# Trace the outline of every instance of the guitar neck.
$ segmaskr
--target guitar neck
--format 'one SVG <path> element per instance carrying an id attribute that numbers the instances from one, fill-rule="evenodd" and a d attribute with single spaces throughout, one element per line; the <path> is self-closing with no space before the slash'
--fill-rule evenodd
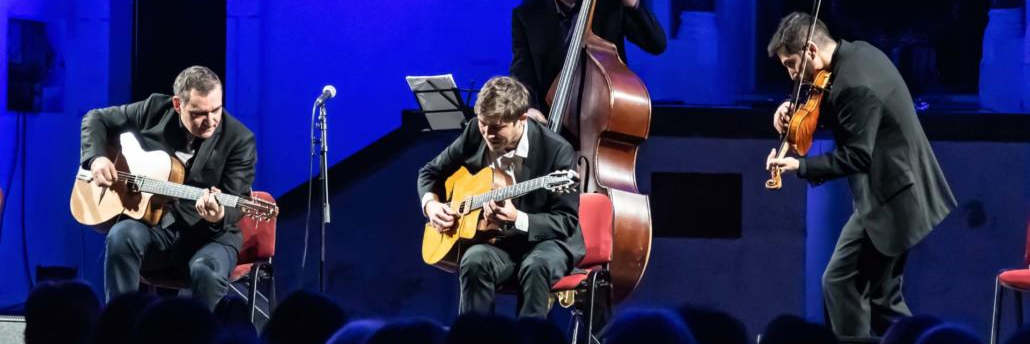
<path id="1" fill-rule="evenodd" d="M 497 202 L 520 197 L 534 191 L 544 188 L 547 184 L 549 176 L 543 176 L 502 188 L 493 190 L 489 192 L 472 197 L 472 205 L 471 209 L 476 209 L 481 208 L 486 202 Z"/>
<path id="2" fill-rule="evenodd" d="M 125 183 L 133 183 L 137 185 L 140 191 L 164 196 L 190 200 L 194 201 L 200 199 L 204 193 L 204 189 L 187 185 L 175 183 L 138 176 L 132 176 L 127 179 Z M 237 196 L 221 193 L 215 194 L 218 203 L 224 206 L 236 208 L 239 203 L 240 198 Z"/>

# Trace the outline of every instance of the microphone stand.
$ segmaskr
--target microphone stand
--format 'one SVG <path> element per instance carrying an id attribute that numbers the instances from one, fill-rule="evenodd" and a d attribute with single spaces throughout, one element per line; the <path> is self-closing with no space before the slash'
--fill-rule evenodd
<path id="1" fill-rule="evenodd" d="M 316 107 L 319 113 L 316 127 L 319 129 L 320 135 L 317 141 L 320 147 L 319 154 L 319 162 L 320 168 L 319 179 L 322 197 L 322 215 L 320 241 L 319 287 L 320 292 L 326 293 L 326 280 L 325 276 L 326 268 L 326 231 L 330 222 L 330 212 L 327 165 L 327 153 L 328 149 L 327 140 L 327 133 L 326 110 L 324 101 L 316 101 Z"/>

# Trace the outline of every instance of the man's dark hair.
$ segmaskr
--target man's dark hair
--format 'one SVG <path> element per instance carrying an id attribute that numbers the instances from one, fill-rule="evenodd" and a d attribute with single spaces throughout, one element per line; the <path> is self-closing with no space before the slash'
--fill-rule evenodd
<path id="1" fill-rule="evenodd" d="M 41 284 L 31 291 L 25 303 L 25 314 L 26 326 L 24 330 L 24 343 L 29 344 L 81 344 L 88 343 L 97 318 L 100 314 L 100 303 L 96 295 L 88 285 L 79 281 L 68 281 L 66 282 Z"/>
<path id="2" fill-rule="evenodd" d="M 793 12 L 780 20 L 777 30 L 773 35 L 767 47 L 767 52 L 769 57 L 776 57 L 778 53 L 782 48 L 787 55 L 794 54 L 798 54 L 804 50 L 807 45 L 806 40 L 813 18 L 810 14 L 799 12 Z M 812 37 L 812 41 L 821 48 L 827 44 L 833 42 L 833 38 L 825 24 L 820 20 L 816 19 L 816 23 L 815 30 Z"/>
<path id="3" fill-rule="evenodd" d="M 158 301 L 152 304 L 141 313 L 132 330 L 133 343 L 161 344 L 199 344 L 210 343 L 222 331 L 221 326 L 208 307 L 194 299 L 176 298 L 171 298 Z"/>
<path id="4" fill-rule="evenodd" d="M 339 329 L 348 322 L 347 316 L 335 301 L 323 294 L 304 290 L 300 290 L 291 294 L 277 306 L 268 322 L 262 330 L 261 338 L 268 344 L 323 344 Z"/>

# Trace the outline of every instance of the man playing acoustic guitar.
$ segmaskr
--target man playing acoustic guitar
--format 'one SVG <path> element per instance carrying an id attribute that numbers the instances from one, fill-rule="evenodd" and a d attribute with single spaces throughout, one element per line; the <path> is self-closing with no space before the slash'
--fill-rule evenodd
<path id="1" fill-rule="evenodd" d="M 108 143 L 124 132 L 136 133 L 145 151 L 161 150 L 174 155 L 185 163 L 185 184 L 207 189 L 196 202 L 179 201 L 166 205 L 164 215 L 154 227 L 135 219 L 123 218 L 112 227 L 106 236 L 105 293 L 108 300 L 120 294 L 138 290 L 141 271 L 160 271 L 177 270 L 190 277 L 192 295 L 213 309 L 227 291 L 229 274 L 235 266 L 242 239 L 237 223 L 243 215 L 236 209 L 220 204 L 214 195 L 222 191 L 234 195 L 249 195 L 255 172 L 256 148 L 254 135 L 247 127 L 223 110 L 222 87 L 219 77 L 207 67 L 195 66 L 183 70 L 176 78 L 173 86 L 174 96 L 154 94 L 143 101 L 89 111 L 82 120 L 81 153 L 81 166 L 91 171 L 93 182 L 108 187 L 120 180 L 112 158 L 106 157 Z"/>
<path id="2" fill-rule="evenodd" d="M 460 313 L 492 313 L 494 308 L 495 288 L 510 281 L 519 283 L 518 316 L 523 317 L 546 317 L 550 286 L 565 275 L 584 254 L 585 249 L 578 221 L 578 194 L 559 195 L 547 192 L 533 192 L 512 201 L 490 202 L 483 206 L 483 219 L 499 227 L 494 240 L 471 245 L 464 252 L 458 269 L 460 286 Z M 529 94 L 524 85 L 509 77 L 493 77 L 481 88 L 475 108 L 478 117 L 470 123 L 459 138 L 419 171 L 418 188 L 424 213 L 432 226 L 443 232 L 453 231 L 459 217 L 451 207 L 439 201 L 444 198 L 445 180 L 462 167 L 474 173 L 488 167 L 501 172 L 515 182 L 530 180 L 558 170 L 575 170 L 573 149 L 571 145 L 536 121 L 527 121 Z"/>

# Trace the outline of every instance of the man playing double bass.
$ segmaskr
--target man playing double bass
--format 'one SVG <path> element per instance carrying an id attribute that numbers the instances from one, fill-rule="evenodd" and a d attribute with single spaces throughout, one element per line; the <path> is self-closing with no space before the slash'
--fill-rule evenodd
<path id="1" fill-rule="evenodd" d="M 826 154 L 801 158 L 776 158 L 775 151 L 767 158 L 766 169 L 778 168 L 782 171 L 796 171 L 798 176 L 814 184 L 847 176 L 853 198 L 854 212 L 844 227 L 822 278 L 823 293 L 829 322 L 837 336 L 866 337 L 884 332 L 892 319 L 911 314 L 902 296 L 902 278 L 908 251 L 934 228 L 957 205 L 918 119 L 908 88 L 891 61 L 880 51 L 866 42 L 835 41 L 824 24 L 817 20 L 811 40 L 806 40 L 813 17 L 807 14 L 795 12 L 782 19 L 768 46 L 768 56 L 777 58 L 793 79 L 800 77 L 811 80 L 821 71 L 831 71 L 830 90 L 823 101 L 821 120 L 832 130 L 836 148 Z M 774 115 L 774 127 L 783 134 L 788 121 L 789 103 L 783 103 Z M 806 69 L 801 72 L 802 58 L 808 59 Z"/>
<path id="2" fill-rule="evenodd" d="M 518 301 L 520 317 L 546 317 L 550 286 L 568 273 L 572 266 L 584 256 L 585 248 L 578 222 L 578 194 L 559 195 L 545 192 L 533 192 L 513 201 L 491 202 L 484 205 L 483 214 L 486 220 L 501 225 L 500 235 L 495 242 L 474 244 L 466 249 L 459 262 L 460 313 L 493 313 L 495 288 L 512 280 L 519 285 Z M 460 137 L 420 170 L 418 184 L 423 210 L 431 225 L 442 232 L 454 230 L 458 216 L 445 204 L 441 203 L 446 179 L 461 167 L 476 172 L 488 167 L 501 171 L 515 182 L 526 181 L 559 170 L 574 170 L 574 157 L 571 145 L 539 123 L 527 120 L 529 91 L 517 81 L 508 77 L 494 77 L 481 88 L 475 108 L 478 117 L 470 123 Z"/>
<path id="3" fill-rule="evenodd" d="M 545 99 L 549 88 L 561 71 L 580 8 L 581 0 L 527 0 L 512 11 L 512 60 L 510 66 L 510 74 L 525 85 L 530 91 L 530 114 L 534 119 L 545 121 L 540 111 L 546 114 L 548 109 Z M 647 52 L 657 55 L 666 50 L 666 35 L 655 17 L 640 0 L 597 0 L 593 20 L 593 32 L 605 40 L 615 44 L 622 60 L 626 62 L 625 40 L 629 40 Z"/>

